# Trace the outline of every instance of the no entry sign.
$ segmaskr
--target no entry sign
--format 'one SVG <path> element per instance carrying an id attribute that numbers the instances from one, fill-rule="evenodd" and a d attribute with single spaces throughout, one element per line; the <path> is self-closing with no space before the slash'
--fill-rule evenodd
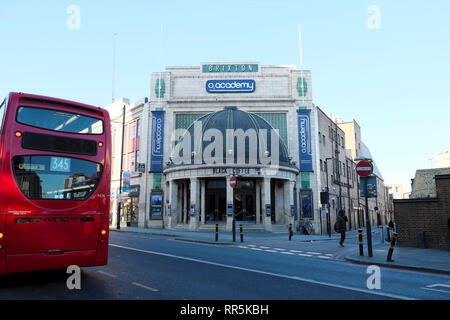
<path id="1" fill-rule="evenodd" d="M 231 188 L 235 188 L 236 184 L 236 178 L 233 176 L 231 176 L 230 179 L 230 186 Z"/>
<path id="2" fill-rule="evenodd" d="M 373 166 L 371 162 L 367 161 L 360 161 L 356 166 L 356 171 L 358 175 L 362 177 L 366 177 L 372 174 L 373 170 Z"/>

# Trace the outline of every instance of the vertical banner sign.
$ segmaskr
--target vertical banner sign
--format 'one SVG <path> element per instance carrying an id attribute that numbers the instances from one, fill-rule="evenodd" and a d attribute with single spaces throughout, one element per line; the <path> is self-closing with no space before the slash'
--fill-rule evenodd
<path id="1" fill-rule="evenodd" d="M 271 216 L 271 206 L 270 204 L 266 204 L 266 216 L 269 217 Z"/>
<path id="2" fill-rule="evenodd" d="M 302 190 L 300 191 L 301 197 L 301 216 L 302 218 L 306 218 L 313 219 L 313 195 L 311 190 Z"/>
<path id="3" fill-rule="evenodd" d="M 123 179 L 122 192 L 126 193 L 130 192 L 130 172 L 124 171 L 123 174 Z"/>
<path id="4" fill-rule="evenodd" d="M 310 117 L 310 110 L 298 110 L 298 123 L 299 137 L 300 171 L 313 171 L 312 164 L 311 136 Z"/>
<path id="5" fill-rule="evenodd" d="M 150 173 L 151 172 L 161 173 L 163 170 L 163 157 L 164 135 L 164 111 L 152 111 L 152 122 L 151 145 Z"/>
<path id="6" fill-rule="evenodd" d="M 227 215 L 230 217 L 232 217 L 233 213 L 233 205 L 231 204 L 227 204 Z"/>

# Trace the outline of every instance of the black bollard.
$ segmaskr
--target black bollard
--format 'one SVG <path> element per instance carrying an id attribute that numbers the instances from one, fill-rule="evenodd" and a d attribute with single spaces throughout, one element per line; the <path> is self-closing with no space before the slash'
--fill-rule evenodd
<path id="1" fill-rule="evenodd" d="M 392 257 L 393 252 L 396 242 L 398 235 L 397 233 L 393 233 L 393 235 L 390 247 L 388 252 L 387 261 L 389 262 L 393 262 Z"/>
<path id="2" fill-rule="evenodd" d="M 216 224 L 215 239 L 216 242 L 218 242 L 218 236 L 219 230 L 219 226 L 220 225 Z"/>
<path id="3" fill-rule="evenodd" d="M 292 229 L 292 224 L 289 224 L 289 240 L 290 242 L 293 234 Z"/>
<path id="4" fill-rule="evenodd" d="M 387 227 L 387 237 L 386 241 L 390 241 L 389 242 L 391 241 L 390 231 L 391 233 L 391 228 L 389 227 Z"/>
<path id="5" fill-rule="evenodd" d="M 364 256 L 363 243 L 363 236 L 362 231 L 360 228 L 358 231 L 359 244 L 359 248 L 360 256 Z"/>
<path id="6" fill-rule="evenodd" d="M 241 242 L 244 242 L 243 235 L 243 226 L 244 225 L 240 224 L 240 236 Z"/>

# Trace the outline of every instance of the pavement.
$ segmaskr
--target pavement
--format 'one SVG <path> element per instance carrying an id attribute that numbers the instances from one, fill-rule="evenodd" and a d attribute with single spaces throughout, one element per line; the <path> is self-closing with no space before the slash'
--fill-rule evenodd
<path id="1" fill-rule="evenodd" d="M 431 249 L 423 249 L 419 248 L 402 246 L 400 238 L 394 249 L 392 257 L 392 261 L 387 261 L 387 256 L 390 244 L 387 242 L 381 243 L 381 239 L 380 229 L 376 227 L 372 229 L 373 256 L 368 258 L 365 229 L 363 229 L 364 249 L 364 256 L 360 256 L 358 248 L 344 255 L 343 259 L 355 263 L 413 270 L 446 274 L 450 274 L 450 251 Z M 215 232 L 190 231 L 184 230 L 164 229 L 129 227 L 123 227 L 119 230 L 113 227 L 109 227 L 112 230 L 123 232 L 141 233 L 146 234 L 173 237 L 180 240 L 219 245 L 232 245 L 240 242 L 240 236 L 239 229 L 236 230 L 236 242 L 233 242 L 233 236 L 232 232 L 219 232 L 219 241 L 215 241 Z M 340 239 L 340 234 L 333 233 L 331 237 L 327 235 L 307 235 L 296 233 L 293 234 L 291 241 L 287 233 L 255 232 L 248 232 L 244 234 L 244 241 L 254 241 L 265 239 L 281 240 L 297 242 L 335 241 Z M 346 242 L 350 239 L 358 239 L 358 234 L 357 230 L 351 230 L 346 233 Z"/>

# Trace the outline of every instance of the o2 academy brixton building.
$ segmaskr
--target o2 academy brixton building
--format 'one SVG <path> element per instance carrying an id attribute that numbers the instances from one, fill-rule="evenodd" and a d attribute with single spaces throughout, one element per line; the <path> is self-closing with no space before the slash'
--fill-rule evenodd
<path id="1" fill-rule="evenodd" d="M 255 63 L 206 63 L 199 66 L 185 67 L 168 67 L 162 72 L 152 74 L 150 97 L 131 104 L 124 98 L 107 107 L 112 117 L 113 151 L 112 187 L 111 194 L 112 224 L 116 225 L 118 202 L 122 202 L 121 225 L 202 230 L 215 227 L 216 222 L 224 230 L 231 231 L 233 216 L 237 224 L 244 224 L 244 228 L 271 231 L 287 230 L 289 223 L 297 228 L 302 220 L 311 220 L 316 233 L 320 232 L 320 187 L 315 176 L 313 158 L 317 149 L 310 133 L 317 131 L 317 111 L 312 102 L 310 71 L 301 71 L 290 65 L 266 66 Z M 122 161 L 122 191 L 119 186 Z M 125 125 L 122 132 L 122 121 Z"/>

